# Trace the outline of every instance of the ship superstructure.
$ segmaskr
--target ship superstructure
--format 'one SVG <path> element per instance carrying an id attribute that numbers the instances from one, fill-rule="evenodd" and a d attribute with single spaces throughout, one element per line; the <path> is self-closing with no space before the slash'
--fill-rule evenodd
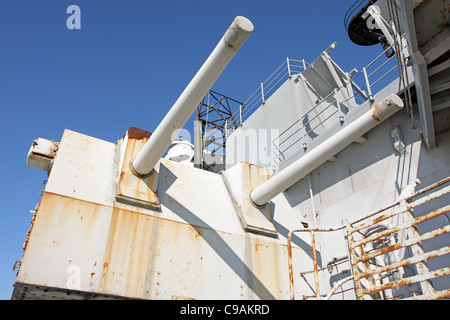
<path id="1" fill-rule="evenodd" d="M 450 217 L 450 100 L 449 95 L 450 1 L 374 1 L 356 1 L 345 18 L 347 32 L 356 45 L 374 46 L 374 59 L 360 70 L 344 70 L 332 59 L 333 43 L 312 62 L 288 58 L 244 103 L 210 90 L 219 75 L 253 31 L 253 24 L 245 17 L 237 17 L 197 74 L 153 133 L 132 126 L 115 144 L 67 130 L 59 142 L 39 138 L 34 141 L 27 158 L 28 165 L 49 172 L 49 179 L 35 212 L 24 246 L 24 253 L 14 286 L 13 299 L 420 299 L 441 299 L 450 296 Z M 193 113 L 196 117 L 194 143 L 174 138 Z"/>

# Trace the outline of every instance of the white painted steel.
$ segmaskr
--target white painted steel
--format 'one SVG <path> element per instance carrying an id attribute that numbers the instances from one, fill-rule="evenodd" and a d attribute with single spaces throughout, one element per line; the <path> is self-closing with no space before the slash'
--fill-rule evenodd
<path id="1" fill-rule="evenodd" d="M 289 298 L 285 236 L 268 237 L 244 231 L 221 175 L 164 159 L 158 167 L 158 192 L 160 211 L 115 201 L 117 169 L 121 169 L 126 136 L 116 144 L 66 130 L 45 189 L 15 284 L 14 299 L 25 298 L 67 299 L 119 297 L 145 299 L 285 299 Z M 282 231 L 299 222 L 288 202 L 281 197 L 275 206 L 280 213 L 273 216 L 273 223 Z M 297 239 L 293 253 L 294 268 L 304 269 L 312 263 L 310 251 L 305 239 Z M 243 181 L 235 179 L 232 188 Z"/>
<path id="2" fill-rule="evenodd" d="M 246 17 L 237 16 L 211 54 L 180 96 L 171 109 L 153 133 L 146 144 L 133 161 L 132 166 L 136 173 L 142 175 L 148 175 L 171 143 L 172 139 L 188 120 L 201 100 L 207 93 L 219 76 L 236 53 L 254 30 L 253 24 Z"/>
<path id="3" fill-rule="evenodd" d="M 335 135 L 331 137 L 315 148 L 297 160 L 288 167 L 255 189 L 251 191 L 250 197 L 254 204 L 261 206 L 297 182 L 354 141 L 359 137 L 374 127 L 379 123 L 392 115 L 403 107 L 403 102 L 398 96 L 393 94 L 344 128 Z"/>
<path id="4" fill-rule="evenodd" d="M 27 166 L 38 169 L 42 170 L 49 171 L 51 167 L 51 163 L 56 154 L 56 151 L 58 147 L 59 143 L 55 143 L 54 141 L 41 138 L 37 138 L 39 139 L 34 140 L 30 148 L 28 153 L 26 162 Z"/>

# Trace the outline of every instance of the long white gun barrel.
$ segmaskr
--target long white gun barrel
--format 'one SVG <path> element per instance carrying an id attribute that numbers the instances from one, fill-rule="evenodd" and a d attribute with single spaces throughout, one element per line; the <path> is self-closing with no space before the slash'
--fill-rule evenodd
<path id="1" fill-rule="evenodd" d="M 219 76 L 236 53 L 254 30 L 253 24 L 246 17 L 237 16 L 213 51 L 164 118 L 132 162 L 131 167 L 134 173 L 139 176 L 144 176 L 150 174 L 158 161 L 162 157 L 176 135 L 185 124 L 193 113 L 203 97 L 205 96 Z"/>
<path id="2" fill-rule="evenodd" d="M 256 205 L 261 206 L 268 202 L 277 195 L 287 189 L 347 146 L 379 123 L 392 115 L 403 107 L 403 101 L 396 95 L 392 94 L 384 100 L 365 113 L 347 126 L 296 161 L 264 183 L 251 191 L 250 196 L 251 201 Z"/>

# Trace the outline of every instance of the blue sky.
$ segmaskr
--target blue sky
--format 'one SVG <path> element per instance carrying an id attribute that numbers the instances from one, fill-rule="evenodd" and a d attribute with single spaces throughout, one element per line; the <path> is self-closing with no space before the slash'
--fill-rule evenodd
<path id="1" fill-rule="evenodd" d="M 0 240 L 0 299 L 10 299 L 16 274 L 12 269 L 14 262 L 22 258 L 22 246 L 32 216 L 29 212 L 39 201 L 38 197 L 47 173 L 26 166 L 26 155 L 33 140 L 39 137 L 60 141 L 65 128 L 115 143 L 132 126 L 153 131 L 214 48 L 236 15 L 244 15 L 253 22 L 256 29 L 215 84 L 212 89 L 244 102 L 272 72 L 288 57 L 311 62 L 334 41 L 339 42 L 331 55 L 344 71 L 358 70 L 377 55 L 380 49 L 358 47 L 348 39 L 343 23 L 344 15 L 356 0 L 303 1 L 299 0 L 156 0 L 68 0 L 1 0 L 0 5 L 0 71 L 1 145 Z M 69 30 L 66 25 L 68 5 L 79 5 L 81 12 L 81 30 Z"/>

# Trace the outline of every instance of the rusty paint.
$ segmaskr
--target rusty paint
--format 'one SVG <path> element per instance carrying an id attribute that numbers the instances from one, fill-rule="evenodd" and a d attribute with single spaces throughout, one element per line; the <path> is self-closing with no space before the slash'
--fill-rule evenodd
<path id="1" fill-rule="evenodd" d="M 134 127 L 130 127 L 126 133 L 123 138 L 125 138 L 127 135 L 129 139 L 142 140 L 147 141 L 152 134 L 151 132 L 141 129 Z"/>
<path id="2" fill-rule="evenodd" d="M 373 258 L 399 249 L 404 248 L 413 244 L 415 244 L 444 234 L 450 232 L 450 226 L 447 226 L 431 231 L 413 239 L 409 239 L 401 243 L 397 243 L 393 245 L 386 247 L 370 253 L 358 258 L 355 262 L 359 262 Z"/>
<path id="3" fill-rule="evenodd" d="M 14 262 L 13 269 L 11 270 L 15 271 L 13 270 L 19 269 L 20 271 L 21 263 L 22 263 L 21 260 L 17 260 Z"/>
<path id="4" fill-rule="evenodd" d="M 448 246 L 443 248 L 437 249 L 419 256 L 415 256 L 410 258 L 381 267 L 367 271 L 359 273 L 355 275 L 355 280 L 360 280 L 358 279 L 366 278 L 375 274 L 397 269 L 398 268 L 422 261 L 440 256 L 450 253 L 450 246 Z M 364 258 L 361 260 L 365 260 Z"/>
<path id="5" fill-rule="evenodd" d="M 30 226 L 25 237 L 25 239 L 22 248 L 25 253 L 27 246 L 30 239 L 31 234 L 36 218 L 36 216 L 40 206 L 40 203 L 38 203 L 35 207 L 35 209 L 33 213 L 33 215 L 30 222 Z"/>
<path id="6" fill-rule="evenodd" d="M 448 212 L 450 212 L 450 205 L 439 209 L 426 214 L 414 219 L 413 221 L 403 224 L 399 226 L 388 229 L 365 238 L 352 244 L 350 247 L 352 249 L 378 239 L 399 231 L 404 229 L 412 227 L 418 224 Z"/>
<path id="7" fill-rule="evenodd" d="M 424 188 L 405 198 L 397 201 L 387 206 L 373 212 L 357 220 L 352 222 L 351 225 L 355 224 L 379 214 L 404 202 L 406 202 L 406 209 L 409 210 L 416 206 L 421 204 L 427 201 L 430 201 L 449 192 L 450 192 L 449 188 L 442 190 L 438 191 L 438 194 L 434 194 L 429 196 L 428 198 L 424 198 L 412 203 L 407 203 L 406 201 L 414 198 L 433 189 L 443 185 L 450 182 L 450 176 Z M 400 212 L 398 211 L 393 211 L 393 212 L 380 216 L 371 221 L 353 228 L 351 232 L 355 232 L 366 228 L 396 215 Z"/>
<path id="8" fill-rule="evenodd" d="M 444 31 L 450 24 L 448 20 L 447 21 L 447 16 L 450 11 L 450 4 L 448 8 L 445 7 L 445 1 L 443 0 L 442 3 L 442 7 L 440 11 L 441 15 L 441 20 L 442 22 L 437 25 L 439 29 L 440 32 Z"/>
<path id="9" fill-rule="evenodd" d="M 315 280 L 316 294 L 317 299 L 320 299 L 320 289 L 318 273 L 317 259 L 316 252 L 315 236 L 314 231 L 312 231 L 310 232 L 311 238 L 311 243 L 313 259 L 314 276 Z"/>
<path id="10" fill-rule="evenodd" d="M 287 239 L 288 259 L 289 280 L 290 294 L 290 298 L 291 300 L 295 300 L 294 287 L 293 266 L 292 265 L 292 249 L 291 240 L 292 234 L 296 231 L 294 230 L 288 233 Z"/>
<path id="11" fill-rule="evenodd" d="M 449 246 L 425 253 L 420 245 L 424 241 L 446 233 L 450 232 L 450 227 L 446 226 L 421 235 L 414 229 L 412 229 L 413 235 L 403 242 L 382 248 L 367 254 L 361 254 L 357 257 L 352 255 L 352 262 L 357 288 L 357 296 L 360 300 L 364 295 L 376 293 L 408 284 L 419 282 L 426 288 L 424 293 L 422 299 L 431 299 L 442 295 L 436 292 L 430 281 L 434 277 L 450 274 L 450 270 L 445 268 L 431 273 L 423 262 L 424 261 L 442 255 L 448 254 L 450 250 Z M 409 203 L 404 198 L 396 203 L 404 203 L 403 208 L 389 214 L 383 215 L 383 220 L 398 214 L 405 214 L 409 217 L 406 223 L 372 235 L 361 240 L 354 242 L 352 237 L 349 237 L 349 247 L 352 253 L 353 249 L 360 248 L 365 244 L 398 231 L 409 228 L 415 228 L 417 224 L 421 223 L 446 213 L 450 211 L 450 206 L 446 206 L 433 211 L 416 218 L 410 213 L 415 207 L 448 193 L 449 186 L 420 199 Z M 367 288 L 362 290 L 358 282 L 368 277 L 385 272 L 393 270 L 414 263 L 417 269 L 418 275 L 380 285 L 373 284 Z M 413 253 L 413 257 L 392 263 L 389 265 L 359 272 L 357 264 L 367 260 L 410 246 Z M 450 180 L 447 178 L 438 182 L 411 195 L 408 199 L 411 199 L 444 184 Z M 377 218 L 370 222 L 349 230 L 349 235 L 370 225 L 374 225 L 381 219 Z"/>
<path id="12" fill-rule="evenodd" d="M 65 271 L 57 262 L 62 259 L 65 264 L 80 265 L 82 273 L 86 274 L 88 291 L 104 295 L 113 294 L 131 298 L 153 298 L 160 297 L 166 299 L 172 297 L 196 298 L 201 297 L 201 287 L 213 285 L 220 288 L 220 283 L 226 285 L 232 281 L 236 283 L 236 290 L 240 292 L 243 285 L 243 298 L 258 297 L 284 298 L 282 283 L 284 268 L 280 262 L 286 253 L 285 249 L 277 240 L 244 235 L 249 245 L 248 250 L 239 250 L 242 236 L 190 225 L 191 224 L 169 220 L 116 207 L 110 207 L 46 192 L 43 197 L 41 210 L 38 218 L 30 252 L 54 258 L 50 259 L 45 268 L 59 270 L 45 285 L 64 288 L 64 282 L 59 284 L 55 282 L 59 274 L 65 277 Z M 25 257 L 26 269 L 22 275 L 30 271 L 30 264 L 35 266 L 34 271 L 39 273 L 40 261 Z M 225 271 L 224 264 L 234 277 L 238 273 L 242 280 L 227 278 L 228 282 L 221 282 L 221 274 Z M 102 254 L 92 255 L 91 247 L 104 248 Z M 214 281 L 209 278 L 203 282 L 204 273 L 218 275 Z M 79 220 L 79 212 L 83 212 L 84 220 Z M 87 250 L 78 250 L 79 246 Z"/>
<path id="13" fill-rule="evenodd" d="M 285 247 L 280 245 L 278 242 L 271 239 L 267 239 L 252 235 L 248 237 L 247 246 L 249 249 L 245 257 L 246 264 L 250 271 L 254 275 L 255 279 L 259 279 L 260 284 L 256 284 L 251 290 L 261 288 L 261 298 L 267 299 L 270 298 L 282 298 L 280 294 L 283 290 L 283 285 L 280 279 L 282 279 L 285 274 L 284 265 L 279 261 L 286 261 L 284 258 L 286 251 Z M 265 289 L 262 288 L 263 285 Z"/>
<path id="14" fill-rule="evenodd" d="M 381 118 L 380 120 L 381 113 L 381 109 L 379 104 L 378 104 L 374 106 L 372 114 L 372 118 L 376 120 L 374 121 L 381 122 L 382 120 Z"/>
<path id="15" fill-rule="evenodd" d="M 431 279 L 437 277 L 445 276 L 450 274 L 450 267 L 446 267 L 441 269 L 429 272 L 419 275 L 413 276 L 403 279 L 391 282 L 381 285 L 370 287 L 372 288 L 362 290 L 362 295 L 370 294 L 389 289 L 406 285 L 413 283 Z"/>
<path id="16" fill-rule="evenodd" d="M 410 210 L 417 206 L 446 194 L 450 192 L 450 187 L 446 187 L 418 200 L 408 203 L 408 200 L 445 184 L 450 181 L 449 177 L 418 191 L 404 199 L 402 199 L 357 220 L 334 228 L 316 228 L 290 231 L 287 237 L 288 261 L 290 292 L 290 297 L 294 300 L 294 281 L 292 263 L 291 235 L 295 232 L 310 232 L 312 236 L 313 258 L 313 271 L 317 280 L 317 263 L 314 254 L 314 232 L 327 232 L 345 229 L 350 253 L 350 260 L 354 274 L 356 295 L 359 300 L 366 294 L 376 295 L 375 298 L 381 298 L 378 292 L 411 283 L 418 282 L 424 283 L 432 278 L 450 274 L 450 267 L 431 272 L 426 268 L 418 268 L 419 275 L 377 286 L 372 275 L 393 270 L 414 263 L 423 265 L 422 261 L 450 253 L 450 246 L 445 247 L 426 253 L 421 250 L 417 251 L 413 249 L 413 257 L 392 263 L 389 265 L 371 269 L 368 260 L 394 251 L 403 248 L 420 244 L 424 241 L 450 232 L 450 226 L 446 226 L 428 232 L 422 235 L 417 234 L 402 242 L 378 249 L 369 253 L 365 253 L 363 246 L 368 243 L 404 229 L 414 227 L 418 224 L 446 213 L 450 212 L 450 205 L 435 210 L 416 218 L 411 215 Z M 358 241 L 354 241 L 353 234 L 394 216 L 400 214 L 410 214 L 410 219 L 406 223 L 377 233 Z M 437 299 L 450 295 L 450 288 L 437 292 L 431 287 L 431 291 L 423 294 L 419 299 Z M 377 216 L 387 210 L 399 205 L 404 205 L 398 210 L 394 210 L 389 213 Z M 362 280 L 366 281 L 364 290 L 361 282 Z M 320 297 L 316 288 L 316 299 Z M 332 292 L 326 297 L 328 298 L 334 293 Z M 365 222 L 369 218 L 373 219 Z M 318 286 L 318 280 L 315 285 Z"/>
<path id="17" fill-rule="evenodd" d="M 353 234 L 351 234 L 350 229 L 350 224 L 348 224 L 346 228 L 346 233 L 348 241 L 349 246 L 354 241 Z M 357 298 L 360 299 L 362 288 L 361 284 L 359 281 L 355 281 L 355 290 Z M 356 252 L 355 250 L 350 250 L 350 261 L 354 261 L 357 259 Z M 357 265 L 352 263 L 352 267 L 353 273 L 354 275 L 358 273 L 358 269 Z"/>
<path id="18" fill-rule="evenodd" d="M 449 182 L 450 182 L 450 177 L 448 177 L 446 178 L 441 180 L 428 186 L 418 191 L 413 195 L 410 197 L 408 198 L 411 198 L 419 195 L 429 191 L 440 186 L 445 184 Z M 420 184 L 420 183 L 421 182 L 417 183 Z"/>
<path id="19" fill-rule="evenodd" d="M 123 156 L 122 166 L 120 169 L 116 199 L 121 202 L 137 205 L 141 205 L 152 208 L 159 208 L 159 203 L 156 192 L 157 174 L 152 174 L 145 177 L 137 177 L 132 171 L 131 162 L 147 141 L 151 134 L 150 132 L 132 127 L 127 132 L 128 136 L 122 141 L 126 141 L 126 145 Z"/>
<path id="20" fill-rule="evenodd" d="M 408 299 L 409 300 L 435 300 L 445 298 L 450 296 L 450 289 L 445 289 L 447 290 L 443 290 L 436 292 L 428 294 L 418 295 L 420 296 L 414 296 Z"/>
<path id="21" fill-rule="evenodd" d="M 449 187 L 444 188 L 429 195 L 418 200 L 406 204 L 407 211 L 408 210 L 409 210 L 420 205 L 424 203 L 435 199 L 450 192 L 450 186 L 447 186 Z"/>
<path id="22" fill-rule="evenodd" d="M 55 157 L 59 147 L 60 142 L 56 142 L 52 140 L 48 140 L 40 138 L 39 138 L 33 141 L 33 154 L 51 159 Z"/>
<path id="23" fill-rule="evenodd" d="M 304 230 L 298 229 L 300 230 L 292 230 L 288 233 L 287 240 L 288 265 L 289 274 L 290 299 L 295 301 L 294 286 L 294 281 L 292 259 L 292 247 L 291 240 L 293 233 L 300 232 L 309 232 L 311 237 L 311 243 L 313 259 L 313 268 L 316 293 L 315 297 L 320 300 L 320 287 L 319 283 L 317 259 L 316 251 L 315 238 L 314 231 L 317 231 L 317 229 L 302 229 Z M 324 230 L 319 230 L 322 231 Z"/>

